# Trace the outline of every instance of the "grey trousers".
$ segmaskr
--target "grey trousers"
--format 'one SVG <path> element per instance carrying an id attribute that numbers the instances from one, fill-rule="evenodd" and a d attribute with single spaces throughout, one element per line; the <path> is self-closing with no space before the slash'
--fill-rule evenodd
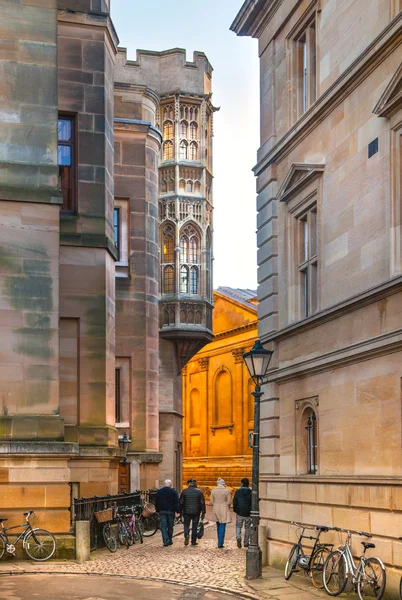
<path id="1" fill-rule="evenodd" d="M 241 532 L 243 524 L 244 524 L 244 545 L 248 545 L 249 543 L 250 532 L 251 518 L 249 517 L 245 517 L 238 515 L 236 515 L 236 539 L 241 539 Z"/>

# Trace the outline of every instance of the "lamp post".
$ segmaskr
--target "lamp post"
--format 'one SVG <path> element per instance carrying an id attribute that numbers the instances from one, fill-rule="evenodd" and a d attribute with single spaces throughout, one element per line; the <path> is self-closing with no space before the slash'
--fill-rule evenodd
<path id="1" fill-rule="evenodd" d="M 118 441 L 119 447 L 124 451 L 123 460 L 119 463 L 125 465 L 127 464 L 127 460 L 126 455 L 127 455 L 127 451 L 131 442 L 131 440 L 128 436 L 126 431 L 125 431 L 122 437 L 118 439 Z"/>
<path id="2" fill-rule="evenodd" d="M 270 362 L 272 357 L 273 351 L 264 349 L 258 338 L 250 351 L 243 354 L 243 359 L 255 384 L 255 390 L 252 394 L 255 400 L 254 405 L 254 431 L 252 435 L 253 439 L 252 486 L 250 543 L 246 553 L 246 579 L 255 579 L 261 577 L 262 571 L 262 553 L 260 548 L 258 539 L 259 513 L 259 458 L 260 436 L 260 401 L 262 394 L 260 386 L 267 373 Z"/>

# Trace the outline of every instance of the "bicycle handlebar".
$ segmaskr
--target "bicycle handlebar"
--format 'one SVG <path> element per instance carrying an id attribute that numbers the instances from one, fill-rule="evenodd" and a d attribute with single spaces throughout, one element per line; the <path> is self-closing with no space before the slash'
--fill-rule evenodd
<path id="1" fill-rule="evenodd" d="M 342 532 L 350 534 L 354 533 L 355 534 L 369 538 L 373 537 L 372 536 L 372 534 L 366 532 L 348 529 L 346 529 L 338 527 L 333 527 L 332 529 L 335 531 Z"/>
<path id="2" fill-rule="evenodd" d="M 26 522 L 28 522 L 30 516 L 34 514 L 34 511 L 33 510 L 29 510 L 29 511 L 23 513 L 26 518 Z"/>

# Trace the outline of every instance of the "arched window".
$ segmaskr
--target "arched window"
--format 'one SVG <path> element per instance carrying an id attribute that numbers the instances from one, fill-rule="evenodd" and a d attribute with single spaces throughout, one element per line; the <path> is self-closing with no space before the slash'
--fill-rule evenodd
<path id="1" fill-rule="evenodd" d="M 162 180 L 161 185 L 161 191 L 162 195 L 163 193 L 167 193 L 167 182 L 166 180 Z"/>
<path id="2" fill-rule="evenodd" d="M 201 185 L 200 181 L 195 181 L 194 186 L 194 190 L 196 193 L 200 193 L 201 191 Z"/>
<path id="3" fill-rule="evenodd" d="M 163 159 L 166 160 L 172 160 L 173 158 L 173 143 L 170 141 L 165 141 L 163 147 Z"/>
<path id="4" fill-rule="evenodd" d="M 163 263 L 174 263 L 174 242 L 173 235 L 169 232 L 170 228 L 169 230 L 165 230 L 163 238 Z"/>
<path id="5" fill-rule="evenodd" d="M 170 192 L 174 192 L 174 179 L 169 179 L 168 186 L 168 191 Z"/>
<path id="6" fill-rule="evenodd" d="M 173 266 L 169 265 L 164 268 L 164 272 L 163 290 L 165 294 L 174 293 L 174 270 Z"/>
<path id="7" fill-rule="evenodd" d="M 229 372 L 223 369 L 218 374 L 215 380 L 215 386 L 214 411 L 215 425 L 232 425 L 233 421 L 232 398 L 232 380 Z"/>
<path id="8" fill-rule="evenodd" d="M 193 141 L 190 145 L 190 160 L 195 161 L 197 160 L 198 152 L 198 147 L 196 143 L 194 142 Z"/>
<path id="9" fill-rule="evenodd" d="M 190 293 L 193 294 L 197 294 L 198 292 L 198 268 L 196 267 L 191 267 L 190 270 Z"/>
<path id="10" fill-rule="evenodd" d="M 200 399 L 200 394 L 198 389 L 194 388 L 190 394 L 190 428 L 196 428 L 200 427 L 200 414 L 201 410 Z"/>
<path id="11" fill-rule="evenodd" d="M 180 269 L 180 292 L 183 293 L 188 293 L 188 280 L 189 276 L 188 269 L 186 266 L 182 265 Z"/>
<path id="12" fill-rule="evenodd" d="M 197 237 L 194 235 L 190 238 L 189 249 L 190 249 L 189 254 L 189 262 L 193 264 L 198 264 L 198 241 Z"/>
<path id="13" fill-rule="evenodd" d="M 188 147 L 187 142 L 183 141 L 181 141 L 180 146 L 180 160 L 187 160 L 188 154 Z"/>
<path id="14" fill-rule="evenodd" d="M 193 122 L 191 122 L 190 127 L 190 138 L 194 140 L 198 138 L 198 127 L 197 123 Z"/>
<path id="15" fill-rule="evenodd" d="M 184 192 L 185 191 L 186 183 L 184 179 L 180 179 L 179 184 L 179 190 Z"/>
<path id="16" fill-rule="evenodd" d="M 186 191 L 192 193 L 193 191 L 193 182 L 190 180 L 188 180 L 186 186 Z"/>
<path id="17" fill-rule="evenodd" d="M 307 470 L 308 474 L 317 474 L 317 422 L 315 412 L 312 410 L 310 410 L 307 420 L 307 426 L 305 427 L 307 434 Z"/>
<path id="18" fill-rule="evenodd" d="M 180 137 L 186 139 L 187 139 L 188 135 L 188 125 L 187 121 L 183 120 L 182 120 L 180 124 Z"/>
<path id="19" fill-rule="evenodd" d="M 187 263 L 188 261 L 188 238 L 186 235 L 182 235 L 180 239 L 180 262 L 183 263 Z"/>
<path id="20" fill-rule="evenodd" d="M 163 136 L 164 140 L 168 140 L 173 138 L 173 123 L 169 120 L 167 121 L 165 121 L 163 125 Z"/>

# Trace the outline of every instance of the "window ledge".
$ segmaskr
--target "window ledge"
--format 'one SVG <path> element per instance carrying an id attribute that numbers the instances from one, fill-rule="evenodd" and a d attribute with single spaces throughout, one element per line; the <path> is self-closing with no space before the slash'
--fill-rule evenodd
<path id="1" fill-rule="evenodd" d="M 229 429 L 231 435 L 232 434 L 233 434 L 234 423 L 229 423 L 231 424 L 215 425 L 211 425 L 210 428 L 212 432 L 213 435 L 215 435 L 215 431 L 218 429 Z"/>

